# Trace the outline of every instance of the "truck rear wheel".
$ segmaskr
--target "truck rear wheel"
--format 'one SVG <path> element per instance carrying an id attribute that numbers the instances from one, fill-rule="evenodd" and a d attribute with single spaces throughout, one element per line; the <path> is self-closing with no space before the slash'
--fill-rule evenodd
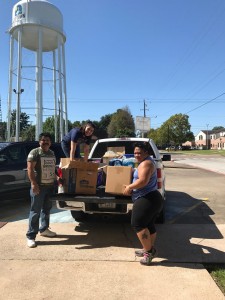
<path id="1" fill-rule="evenodd" d="M 75 211 L 71 210 L 71 214 L 72 216 L 75 220 L 75 221 L 79 222 L 84 220 L 86 216 L 86 214 L 82 211 Z"/>

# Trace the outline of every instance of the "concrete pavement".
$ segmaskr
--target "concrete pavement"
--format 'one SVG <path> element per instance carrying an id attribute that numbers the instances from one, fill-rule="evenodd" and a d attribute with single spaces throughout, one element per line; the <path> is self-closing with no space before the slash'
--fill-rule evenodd
<path id="1" fill-rule="evenodd" d="M 147 299 L 155 298 L 160 299 L 182 300 L 191 298 L 195 300 L 223 300 L 224 296 L 204 267 L 203 263 L 225 263 L 225 224 L 157 224 L 158 236 L 156 246 L 158 250 L 158 256 L 153 260 L 152 265 L 148 267 L 140 265 L 139 260 L 134 254 L 134 250 L 140 247 L 136 236 L 128 223 L 107 224 L 106 222 L 80 224 L 73 221 L 62 223 L 51 223 L 51 229 L 59 235 L 55 238 L 37 237 L 38 247 L 30 250 L 26 245 L 25 235 L 27 228 L 27 219 L 0 225 L 0 299 L 4 300 L 49 299 L 59 300 L 64 299 L 117 299 Z M 164 162 L 165 167 L 192 168 L 198 167 L 211 169 L 207 165 L 196 166 L 187 161 Z"/>
<path id="2" fill-rule="evenodd" d="M 112 231 L 112 224 L 102 223 L 89 223 L 85 224 L 73 223 L 53 223 L 51 229 L 59 233 L 56 238 L 37 237 L 38 247 L 31 249 L 26 247 L 25 233 L 27 229 L 27 222 L 14 222 L 5 224 L 0 230 L 0 287 L 1 291 L 0 298 L 5 300 L 12 299 L 84 299 L 149 299 L 157 297 L 157 299 L 203 299 L 225 299 L 224 296 L 202 264 L 208 262 L 225 262 L 225 242 L 224 238 L 225 232 L 225 225 L 214 225 L 158 224 L 158 238 L 157 243 L 158 257 L 153 260 L 152 265 L 148 267 L 140 265 L 139 258 L 135 258 L 134 250 L 140 246 L 134 233 L 128 223 L 115 223 Z"/>

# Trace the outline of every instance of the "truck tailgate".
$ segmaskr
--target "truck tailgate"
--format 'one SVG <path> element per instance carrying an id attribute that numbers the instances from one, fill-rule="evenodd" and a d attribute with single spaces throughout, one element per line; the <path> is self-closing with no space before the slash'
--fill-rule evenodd
<path id="1" fill-rule="evenodd" d="M 60 194 L 56 194 L 50 197 L 50 201 L 56 201 L 57 207 L 64 210 L 71 210 L 82 211 L 88 213 L 112 213 L 116 214 L 120 213 L 125 214 L 132 210 L 133 203 L 131 197 L 127 197 L 122 195 L 113 195 L 106 193 L 103 188 L 97 188 L 95 195 L 88 195 L 68 194 L 64 193 Z"/>
<path id="2" fill-rule="evenodd" d="M 72 201 L 76 202 L 93 203 L 104 203 L 108 202 L 122 204 L 132 203 L 132 201 L 130 197 L 111 195 L 112 196 L 108 196 L 88 195 L 76 195 L 70 194 L 63 193 L 59 194 L 56 194 L 50 197 L 50 200 L 53 201 Z"/>

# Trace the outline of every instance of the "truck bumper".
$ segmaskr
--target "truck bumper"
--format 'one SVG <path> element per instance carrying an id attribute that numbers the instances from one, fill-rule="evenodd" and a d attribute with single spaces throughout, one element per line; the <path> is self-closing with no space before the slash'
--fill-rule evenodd
<path id="1" fill-rule="evenodd" d="M 130 197 L 125 197 L 119 198 L 112 196 L 102 198 L 97 196 L 75 196 L 67 194 L 58 194 L 51 197 L 51 201 L 56 201 L 57 208 L 62 210 L 66 210 L 81 211 L 85 213 L 92 214 L 97 213 L 102 214 L 100 213 L 107 214 L 127 214 L 132 211 L 133 203 Z"/>

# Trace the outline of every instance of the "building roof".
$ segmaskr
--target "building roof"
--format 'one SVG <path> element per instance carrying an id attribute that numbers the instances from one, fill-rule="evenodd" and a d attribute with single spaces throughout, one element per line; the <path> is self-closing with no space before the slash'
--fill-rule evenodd
<path id="1" fill-rule="evenodd" d="M 225 131 L 225 128 L 220 128 L 222 129 L 212 130 L 201 130 L 203 133 L 208 134 L 214 134 L 218 133 L 223 132 Z"/>

